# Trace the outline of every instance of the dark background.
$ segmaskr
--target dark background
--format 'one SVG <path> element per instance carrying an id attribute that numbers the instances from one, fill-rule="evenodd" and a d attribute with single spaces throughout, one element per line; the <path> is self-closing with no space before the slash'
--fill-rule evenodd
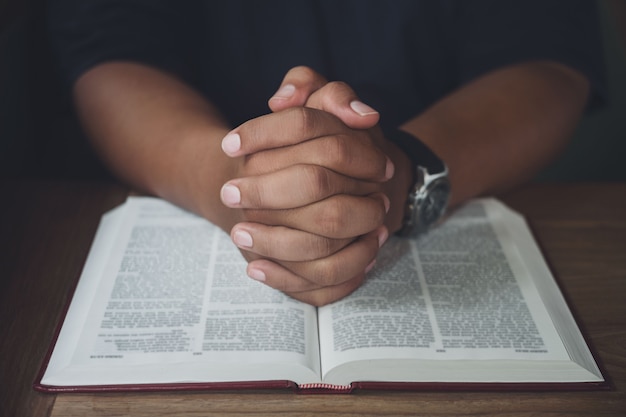
<path id="1" fill-rule="evenodd" d="M 74 117 L 70 98 L 55 74 L 47 46 L 44 23 L 45 0 L 0 0 L 0 178 L 103 179 L 109 175 L 91 151 Z M 602 21 L 609 96 L 607 105 L 585 116 L 581 122 L 568 148 L 560 158 L 537 177 L 537 181 L 626 181 L 626 65 L 626 0 L 598 0 Z"/>

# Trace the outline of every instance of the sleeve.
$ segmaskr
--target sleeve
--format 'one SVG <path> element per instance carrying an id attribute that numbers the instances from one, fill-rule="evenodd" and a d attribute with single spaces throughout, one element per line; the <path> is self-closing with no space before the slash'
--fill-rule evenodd
<path id="1" fill-rule="evenodd" d="M 138 62 L 167 71 L 187 80 L 193 79 L 193 34 L 189 20 L 197 15 L 190 9 L 199 2 L 184 1 L 174 2 L 158 0 L 50 0 L 47 7 L 47 19 L 50 47 L 57 66 L 64 80 L 70 85 L 83 73 L 99 63 L 115 60 L 126 60 Z"/>
<path id="2" fill-rule="evenodd" d="M 525 61 L 544 60 L 556 61 L 579 71 L 589 79 L 591 86 L 590 107 L 603 104 L 607 96 L 602 43 L 597 4 L 591 0 L 569 0 L 565 2 L 557 0 L 474 0 L 455 3 L 456 34 L 459 61 L 459 81 L 463 83 L 496 68 Z"/>

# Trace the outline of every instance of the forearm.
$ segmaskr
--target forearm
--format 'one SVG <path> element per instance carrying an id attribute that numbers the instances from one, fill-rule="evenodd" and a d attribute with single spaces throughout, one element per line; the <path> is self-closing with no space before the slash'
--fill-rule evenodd
<path id="1" fill-rule="evenodd" d="M 119 62 L 99 65 L 83 75 L 75 84 L 74 95 L 80 118 L 95 148 L 114 173 L 137 189 L 157 195 L 202 215 L 227 230 L 234 224 L 233 212 L 221 204 L 218 192 L 225 181 L 230 180 L 234 162 L 221 151 L 221 140 L 229 129 L 216 110 L 205 100 L 183 83 L 169 75 L 142 65 Z"/>
<path id="2" fill-rule="evenodd" d="M 568 141 L 584 109 L 589 92 L 588 83 L 583 76 L 570 69 L 557 64 L 538 62 L 518 65 L 492 72 L 474 81 L 440 101 L 421 115 L 404 124 L 402 128 L 414 134 L 430 146 L 448 165 L 452 187 L 451 204 L 455 205 L 469 198 L 488 193 L 494 193 L 528 180 L 560 152 Z"/>

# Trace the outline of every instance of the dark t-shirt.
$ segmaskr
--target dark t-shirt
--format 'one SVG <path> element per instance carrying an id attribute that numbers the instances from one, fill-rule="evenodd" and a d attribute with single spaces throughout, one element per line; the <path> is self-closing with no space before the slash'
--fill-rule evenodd
<path id="1" fill-rule="evenodd" d="M 146 0 L 60 0 L 49 2 L 49 20 L 53 49 L 63 76 L 70 83 L 92 66 L 107 60 L 132 60 L 150 64 L 176 74 L 194 86 L 219 107 L 234 126 L 251 118 L 268 112 L 267 100 L 274 93 L 288 69 L 298 65 L 309 65 L 329 79 L 345 81 L 354 88 L 362 100 L 379 110 L 385 125 L 399 125 L 462 84 L 493 69 L 525 60 L 556 60 L 581 71 L 591 80 L 594 101 L 603 95 L 603 62 L 595 1 L 524 0 L 520 1 L 488 0 L 457 1 L 377 0 L 170 1 Z"/>

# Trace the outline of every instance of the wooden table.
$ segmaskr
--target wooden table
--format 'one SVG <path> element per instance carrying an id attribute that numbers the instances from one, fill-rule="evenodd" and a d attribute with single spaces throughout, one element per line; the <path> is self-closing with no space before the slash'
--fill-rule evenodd
<path id="1" fill-rule="evenodd" d="M 626 416 L 626 184 L 555 184 L 529 185 L 501 197 L 506 203 L 526 215 L 549 262 L 614 386 L 612 391 L 579 392 L 363 392 L 350 395 L 299 395 L 288 392 L 244 392 L 164 394 L 47 395 L 34 392 L 31 387 L 73 284 L 80 272 L 101 214 L 124 200 L 128 190 L 116 184 L 79 182 L 4 181 L 0 183 L 0 273 L 2 278 L 0 292 L 0 416 L 90 416 L 127 415 L 150 416 L 168 415 L 185 416 L 212 415 L 296 416 L 319 415 L 357 416 L 376 415 L 388 416 L 411 415 L 463 416 L 475 415 L 542 416 Z"/>

